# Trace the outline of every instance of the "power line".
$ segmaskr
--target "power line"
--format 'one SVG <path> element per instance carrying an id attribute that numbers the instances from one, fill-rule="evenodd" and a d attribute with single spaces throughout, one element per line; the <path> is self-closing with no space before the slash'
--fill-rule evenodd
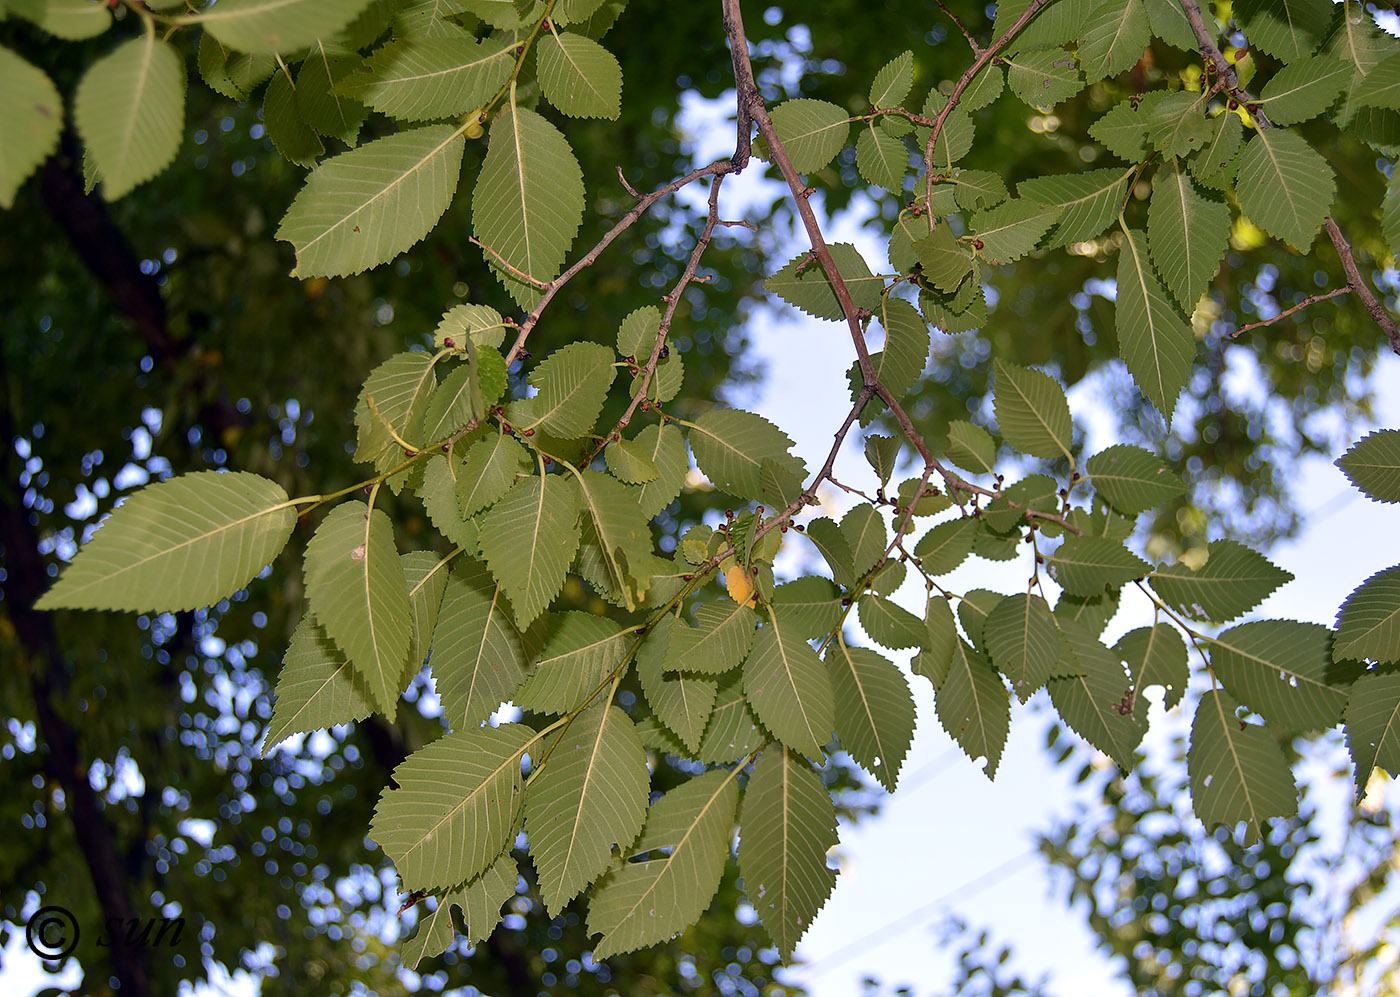
<path id="1" fill-rule="evenodd" d="M 819 968 L 825 969 L 867 949 L 871 942 L 895 937 L 915 928 L 924 926 L 927 917 L 942 907 L 982 892 L 1004 879 L 1036 855 L 1036 849 L 1028 849 L 973 879 L 946 892 L 934 900 L 915 910 L 885 924 L 808 965 L 807 972 L 814 972 Z"/>

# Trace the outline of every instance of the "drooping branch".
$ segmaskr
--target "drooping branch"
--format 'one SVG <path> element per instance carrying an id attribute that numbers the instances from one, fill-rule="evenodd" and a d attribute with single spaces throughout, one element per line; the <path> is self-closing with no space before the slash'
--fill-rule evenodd
<path id="1" fill-rule="evenodd" d="M 1214 68 L 1222 84 L 1235 100 L 1247 108 L 1260 132 L 1274 127 L 1257 104 L 1256 98 L 1241 86 L 1237 75 L 1220 49 L 1205 20 L 1197 0 L 1178 0 L 1189 21 L 1196 36 L 1203 61 Z M 1385 334 L 1393 352 L 1400 356 L 1400 330 L 1363 277 L 1357 264 L 1350 244 L 1332 217 L 1328 215 L 1324 221 L 1324 228 L 1340 258 L 1349 288 L 1357 294 L 1369 314 Z"/>

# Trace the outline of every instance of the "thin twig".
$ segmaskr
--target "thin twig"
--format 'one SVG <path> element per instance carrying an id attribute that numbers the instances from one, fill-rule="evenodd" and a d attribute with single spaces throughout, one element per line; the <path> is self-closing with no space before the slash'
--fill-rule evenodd
<path id="1" fill-rule="evenodd" d="M 495 259 L 497 263 L 515 276 L 525 281 L 538 289 L 546 289 L 548 284 L 520 270 L 511 264 L 498 252 L 492 247 L 471 235 L 469 241 L 480 248 Z"/>
<path id="2" fill-rule="evenodd" d="M 742 161 L 737 163 L 733 158 L 718 160 L 674 180 L 639 199 L 598 242 L 570 267 L 543 287 L 543 296 L 520 323 L 518 335 L 505 357 L 508 366 L 514 361 L 524 346 L 529 334 L 538 322 L 546 306 L 573 277 L 596 261 L 607 247 L 660 199 L 706 176 L 720 176 L 741 170 L 747 163 L 747 152 Z"/>
<path id="3" fill-rule="evenodd" d="M 625 176 L 621 165 L 618 165 L 616 168 L 619 181 L 626 190 L 637 200 L 641 200 L 642 196 L 636 191 L 628 181 Z"/>
<path id="4" fill-rule="evenodd" d="M 705 224 L 687 263 L 685 270 L 672 289 L 665 297 L 666 305 L 648 360 L 639 372 L 640 382 L 628 407 L 611 430 L 601 440 L 590 458 L 590 463 L 609 441 L 617 437 L 621 430 L 627 426 L 638 407 L 644 400 L 667 340 L 681 296 L 688 285 L 696 280 L 696 273 L 701 257 L 708 247 L 719 219 L 718 195 L 725 176 L 721 174 L 714 179 L 709 196 L 709 208 Z"/>
<path id="5" fill-rule="evenodd" d="M 1268 319 L 1238 327 L 1228 338 L 1235 338 L 1246 332 L 1275 324 L 1290 315 L 1312 304 L 1352 292 L 1352 287 L 1349 285 L 1333 289 L 1327 292 L 1309 296 L 1291 307 Z"/>
<path id="6" fill-rule="evenodd" d="M 959 78 L 947 100 L 934 120 L 926 146 L 925 157 L 926 189 L 926 203 L 932 204 L 933 188 L 933 158 L 935 145 L 946 119 L 978 71 L 994 58 L 996 54 L 1012 40 L 1038 12 L 1053 0 L 1034 0 L 1031 4 L 1019 15 L 1006 32 L 987 46 L 977 51 L 975 59 L 966 71 Z M 930 229 L 936 220 L 930 212 Z"/>
<path id="7" fill-rule="evenodd" d="M 1261 132 L 1274 127 L 1257 105 L 1255 97 L 1239 85 L 1238 77 L 1218 46 L 1212 33 L 1207 27 L 1197 0 L 1178 0 L 1190 23 L 1197 38 L 1202 58 L 1214 67 L 1220 79 L 1235 100 L 1246 107 Z M 1324 221 L 1324 227 L 1340 258 L 1349 288 L 1356 292 L 1368 312 L 1387 337 L 1393 352 L 1400 356 L 1400 330 L 1364 279 L 1356 263 L 1351 246 L 1332 217 L 1328 215 Z"/>
<path id="8" fill-rule="evenodd" d="M 939 7 L 954 23 L 959 29 L 970 46 L 975 57 L 981 54 L 981 48 L 963 23 L 945 4 L 942 0 L 936 0 Z"/>

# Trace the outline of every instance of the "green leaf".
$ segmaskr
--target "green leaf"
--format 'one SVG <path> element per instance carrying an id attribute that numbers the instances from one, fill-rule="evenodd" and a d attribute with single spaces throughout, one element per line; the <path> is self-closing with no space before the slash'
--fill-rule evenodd
<path id="1" fill-rule="evenodd" d="M 920 518 L 936 515 L 952 507 L 952 500 L 946 495 L 936 491 L 932 484 L 928 484 L 916 503 L 913 498 L 921 481 L 920 477 L 911 477 L 900 483 L 897 492 L 897 499 L 900 506 L 907 509 L 912 503 L 912 516 Z"/>
<path id="2" fill-rule="evenodd" d="M 794 169 L 801 173 L 811 173 L 825 168 L 848 142 L 850 126 L 849 116 L 845 110 L 828 102 L 804 98 L 782 102 L 770 111 L 774 128 Z"/>
<path id="3" fill-rule="evenodd" d="M 393 771 L 391 786 L 380 797 L 368 834 L 394 862 L 405 888 L 430 890 L 460 884 L 486 870 L 507 849 L 518 830 L 524 801 L 521 757 L 537 741 L 537 732 L 521 724 L 504 724 L 498 727 L 476 727 L 448 734 L 413 753 Z"/>
<path id="4" fill-rule="evenodd" d="M 895 665 L 872 649 L 848 647 L 840 637 L 829 647 L 825 660 L 836 702 L 835 718 L 837 738 L 842 748 L 868 772 L 875 776 L 888 792 L 893 792 L 904 759 L 912 741 L 915 722 L 914 702 L 906 679 Z"/>
<path id="5" fill-rule="evenodd" d="M 508 852 L 501 856 L 480 875 L 460 888 L 442 896 L 435 911 L 421 920 L 417 933 L 401 945 L 401 956 L 404 966 L 413 969 L 425 958 L 443 953 L 452 943 L 455 935 L 452 914 L 453 907 L 460 909 L 466 929 L 466 944 L 476 945 L 486 940 L 500 920 L 503 905 L 516 895 L 518 872 L 514 856 Z"/>
<path id="6" fill-rule="evenodd" d="M 579 541 L 577 491 L 558 477 L 551 475 L 543 477 L 532 476 L 517 482 L 481 521 L 481 551 L 494 576 L 501 582 L 514 608 L 517 624 L 523 628 L 539 616 L 559 592 Z"/>
<path id="7" fill-rule="evenodd" d="M 511 620 L 511 607 L 500 586 L 479 562 L 465 560 L 450 572 L 433 634 L 431 664 L 437 693 L 442 700 L 443 716 L 452 729 L 465 730 L 481 724 L 506 701 L 510 700 L 525 678 L 527 657 L 522 636 Z"/>
<path id="8" fill-rule="evenodd" d="M 1130 373 L 1141 390 L 1163 414 L 1169 426 L 1178 396 L 1189 379 L 1196 343 L 1190 324 L 1167 295 L 1148 261 L 1148 249 L 1142 234 L 1132 229 L 1125 229 L 1117 273 L 1116 325 L 1120 351 Z"/>
<path id="9" fill-rule="evenodd" d="M 1331 0 L 1236 0 L 1233 10 L 1251 45 L 1287 63 L 1294 63 L 1309 56 L 1319 47 L 1331 28 L 1335 8 Z"/>
<path id="10" fill-rule="evenodd" d="M 311 167 L 326 151 L 319 135 L 303 118 L 297 105 L 296 92 L 287 74 L 279 72 L 274 75 L 265 92 L 263 108 L 263 120 L 268 136 L 281 155 L 296 166 Z"/>
<path id="11" fill-rule="evenodd" d="M 1400 502 L 1400 430 L 1380 430 L 1369 434 L 1348 450 L 1336 463 L 1354 486 L 1376 501 L 1386 503 Z"/>
<path id="12" fill-rule="evenodd" d="M 1147 563 L 1128 550 L 1120 542 L 1092 536 L 1069 536 L 1047 560 L 1056 581 L 1065 591 L 1075 595 L 1090 596 L 1098 595 L 1109 586 L 1117 587 L 1133 579 L 1147 575 L 1150 569 Z"/>
<path id="13" fill-rule="evenodd" d="M 797 256 L 781 269 L 765 280 L 764 288 L 814 317 L 833 320 L 844 320 L 844 313 L 823 268 L 812 252 L 808 251 Z M 883 281 L 872 274 L 856 248 L 848 243 L 832 243 L 827 247 L 855 306 L 873 312 L 880 307 Z"/>
<path id="14" fill-rule="evenodd" d="M 886 333 L 884 349 L 870 355 L 871 363 L 877 380 L 895 397 L 903 396 L 913 387 L 926 366 L 931 344 L 928 325 L 916 309 L 906 301 L 887 297 L 878 302 L 876 314 Z M 861 414 L 861 425 L 867 425 L 886 407 L 882 399 L 874 398 Z M 854 401 L 863 382 L 858 362 L 852 364 L 848 378 L 851 383 L 851 397 Z"/>
<path id="15" fill-rule="evenodd" d="M 592 891 L 587 920 L 587 933 L 603 935 L 594 947 L 594 958 L 600 959 L 671 939 L 699 918 L 717 891 L 727 861 L 738 797 L 738 787 L 730 772 L 714 770 L 692 778 L 665 794 L 649 810 L 643 833 L 628 854 L 651 857 L 614 867 Z"/>
<path id="16" fill-rule="evenodd" d="M 985 429 L 965 421 L 955 420 L 949 424 L 948 441 L 948 457 L 959 467 L 978 474 L 994 474 L 997 447 L 994 439 Z"/>
<path id="17" fill-rule="evenodd" d="M 529 383 L 539 391 L 535 396 L 510 404 L 509 411 L 510 422 L 517 430 L 540 429 L 558 438 L 569 439 L 584 435 L 593 429 L 615 375 L 613 350 L 593 342 L 572 342 L 554 352 L 531 371 Z"/>
<path id="18" fill-rule="evenodd" d="M 629 357 L 638 362 L 644 362 L 652 353 L 660 330 L 662 318 L 661 310 L 655 306 L 644 306 L 629 313 L 623 320 L 619 328 L 616 341 L 616 348 L 619 355 L 625 358 Z"/>
<path id="19" fill-rule="evenodd" d="M 1135 163 L 1143 159 L 1146 153 L 1146 138 L 1147 126 L 1133 99 L 1124 99 L 1095 121 L 1088 129 L 1089 135 L 1114 155 L 1127 162 Z"/>
<path id="20" fill-rule="evenodd" d="M 658 478 L 644 484 L 633 493 L 644 517 L 649 520 L 667 506 L 681 493 L 689 467 L 689 460 L 681 431 L 672 424 L 650 425 L 637 435 L 634 444 L 658 469 Z"/>
<path id="21" fill-rule="evenodd" d="M 538 0 L 457 0 L 464 11 L 479 18 L 492 27 L 508 31 L 524 27 L 539 19 L 541 6 Z"/>
<path id="22" fill-rule="evenodd" d="M 799 628 L 788 623 L 782 609 L 773 607 L 768 625 L 760 628 L 743 670 L 745 693 L 760 721 L 783 743 L 816 761 L 822 760 L 824 745 L 830 740 L 835 729 L 833 692 L 826 668 L 809 644 L 800 635 Z"/>
<path id="23" fill-rule="evenodd" d="M 337 505 L 317 529 L 305 552 L 306 592 L 313 612 L 331 638 L 345 652 L 373 694 L 379 710 L 392 719 L 395 713 L 411 637 L 411 614 L 404 571 L 394 545 L 392 522 L 382 510 L 372 510 L 356 500 Z"/>
<path id="24" fill-rule="evenodd" d="M 1328 728 L 1339 720 L 1348 698 L 1347 687 L 1330 683 L 1328 672 L 1332 662 L 1331 634 L 1325 626 L 1292 621 L 1268 620 L 1241 624 L 1212 639 L 1211 664 L 1213 674 L 1234 697 L 1262 717 L 1269 726 L 1284 732 L 1301 732 Z"/>
<path id="25" fill-rule="evenodd" d="M 1152 587 L 1171 608 L 1184 615 L 1225 623 L 1250 610 L 1281 585 L 1293 579 L 1292 574 L 1277 567 L 1262 555 L 1236 542 L 1226 540 L 1212 542 L 1208 548 L 1208 561 L 1195 572 L 1181 563 L 1155 570 L 1150 577 Z"/>
<path id="26" fill-rule="evenodd" d="M 887 63 L 877 72 L 869 91 L 869 100 L 872 108 L 882 108 L 895 107 L 902 105 L 908 97 L 913 83 L 913 51 L 906 50 Z"/>
<path id="27" fill-rule="evenodd" d="M 439 611 L 448 580 L 448 568 L 452 558 L 441 558 L 433 551 L 414 551 L 403 554 L 400 558 L 408 585 L 411 621 L 411 637 L 404 675 L 400 683 L 400 688 L 406 688 L 427 658 Z"/>
<path id="28" fill-rule="evenodd" d="M 733 680 L 721 685 L 716 696 L 713 708 L 695 757 L 708 764 L 727 764 L 746 757 L 771 739 L 761 727 L 742 692 L 742 676 L 736 676 Z"/>
<path id="29" fill-rule="evenodd" d="M 1179 305 L 1189 313 L 1193 309 L 1219 268 L 1228 245 L 1231 228 L 1231 212 L 1224 202 L 1202 195 L 1181 163 L 1174 161 L 1159 169 L 1154 178 L 1148 217 L 1148 244 L 1154 264 Z"/>
<path id="30" fill-rule="evenodd" d="M 112 15 L 106 4 L 87 0 L 10 0 L 11 13 L 28 20 L 50 34 L 66 40 L 82 40 L 100 35 L 108 29 L 112 22 Z"/>
<path id="31" fill-rule="evenodd" d="M 118 506 L 45 594 L 34 604 L 37 609 L 107 609 L 130 612 L 175 612 L 209 606 L 245 587 L 283 549 L 295 524 L 296 513 L 281 485 L 247 472 L 222 473 L 207 471 L 182 475 L 139 489 Z"/>
<path id="32" fill-rule="evenodd" d="M 1171 46 L 1185 52 L 1195 52 L 1198 48 L 1198 43 L 1185 12 L 1177 0 L 1146 0 L 1146 8 L 1153 34 Z"/>
<path id="33" fill-rule="evenodd" d="M 635 609 L 644 596 L 651 580 L 652 536 L 647 522 L 631 497 L 632 489 L 612 477 L 597 471 L 583 470 L 576 477 L 579 507 L 583 524 L 583 549 L 589 556 L 580 558 L 580 573 L 600 590 L 620 596 L 623 605 L 630 610 Z"/>
<path id="34" fill-rule="evenodd" d="M 588 696 L 599 689 L 625 657 L 630 643 L 638 638 L 606 618 L 576 611 L 553 614 L 551 630 L 540 659 L 531 675 L 512 697 L 520 708 L 548 714 L 563 714 L 578 708 Z"/>
<path id="35" fill-rule="evenodd" d="M 1400 771 L 1400 673 L 1385 673 L 1367 672 L 1359 677 L 1351 690 L 1345 714 L 1347 744 L 1355 766 L 1356 797 L 1358 801 L 1364 796 L 1374 767 L 1381 767 L 1393 775 Z"/>
<path id="36" fill-rule="evenodd" d="M 1167 157 L 1183 157 L 1201 149 L 1208 143 L 1210 136 L 1210 123 L 1205 116 L 1206 104 L 1201 95 L 1193 91 L 1176 91 L 1161 94 L 1154 102 L 1143 101 L 1137 113 L 1145 125 L 1148 144 Z"/>
<path id="37" fill-rule="evenodd" d="M 339 139 L 352 147 L 369 112 L 361 102 L 339 92 L 339 85 L 362 65 L 359 55 L 328 48 L 318 40 L 312 47 L 297 76 L 296 99 L 302 119 L 320 134 Z"/>
<path id="38" fill-rule="evenodd" d="M 1321 55 L 1286 65 L 1268 81 L 1260 93 L 1259 106 L 1273 125 L 1282 126 L 1301 123 L 1325 112 L 1350 82 L 1353 70 L 1351 66 L 1329 55 Z M 1366 104 L 1378 103 L 1369 87 L 1373 81 L 1368 81 L 1368 88 L 1359 99 Z M 1399 70 L 1400 61 L 1390 60 Z M 1400 97 L 1400 86 L 1395 93 Z M 1394 82 L 1400 85 L 1400 78 Z"/>
<path id="39" fill-rule="evenodd" d="M 1072 421 L 1064 391 L 1052 377 L 1042 372 L 1006 364 L 998 359 L 995 364 L 995 415 L 1002 435 L 1006 442 L 1027 454 L 1050 459 L 1063 456 L 1071 459 Z"/>
<path id="40" fill-rule="evenodd" d="M 464 518 L 469 518 L 498 501 L 516 483 L 517 477 L 530 473 L 532 462 L 527 451 L 515 438 L 504 432 L 488 433 L 486 438 L 471 445 L 455 478 L 460 512 Z"/>
<path id="41" fill-rule="evenodd" d="M 1186 485 L 1159 457 L 1141 448 L 1128 445 L 1115 445 L 1096 454 L 1086 462 L 1086 469 L 1096 491 L 1124 515 L 1135 515 L 1179 496 L 1186 491 Z"/>
<path id="42" fill-rule="evenodd" d="M 904 175 L 908 172 L 910 157 L 908 148 L 902 140 L 890 136 L 871 121 L 859 132 L 856 145 L 856 162 L 859 173 L 867 183 L 896 192 L 902 192 Z"/>
<path id="43" fill-rule="evenodd" d="M 1059 638 L 1055 622 L 1045 601 L 1040 597 L 1022 593 L 1004 598 L 989 615 L 983 627 L 983 640 L 993 666 L 1010 681 L 1012 689 L 1023 703 L 1050 678 L 1060 652 Z"/>
<path id="44" fill-rule="evenodd" d="M 604 455 L 610 473 L 620 480 L 629 484 L 639 485 L 658 480 L 660 473 L 656 464 L 636 441 L 619 438 L 610 441 L 605 448 Z"/>
<path id="45" fill-rule="evenodd" d="M 228 47 L 244 52 L 269 55 L 293 52 L 307 47 L 319 39 L 328 39 L 355 19 L 368 4 L 370 0 L 222 0 L 198 14 L 194 19 L 212 36 Z"/>
<path id="46" fill-rule="evenodd" d="M 1368 659 L 1382 664 L 1400 661 L 1400 567 L 1393 567 L 1374 574 L 1349 595 L 1339 610 L 1333 656 L 1335 660 L 1352 659 Z"/>
<path id="47" fill-rule="evenodd" d="M 211 35 L 206 32 L 201 34 L 197 56 L 200 74 L 211 89 L 234 101 L 246 101 L 255 87 L 270 77 L 278 67 L 273 55 L 251 55 L 246 53 L 229 51 Z M 76 0 L 87 6 L 90 0 Z"/>
<path id="48" fill-rule="evenodd" d="M 919 559 L 923 571 L 934 577 L 949 573 L 960 565 L 971 552 L 973 539 L 980 526 L 978 519 L 969 517 L 950 520 L 936 525 L 917 542 L 914 555 Z"/>
<path id="49" fill-rule="evenodd" d="M 926 630 L 922 649 L 912 659 L 912 671 L 928 679 L 935 689 L 939 688 L 946 679 L 959 637 L 951 609 L 946 598 L 931 593 L 926 605 Z"/>
<path id="50" fill-rule="evenodd" d="M 975 127 L 968 107 L 962 106 L 961 101 L 959 106 L 947 114 L 934 146 L 933 155 L 929 161 L 930 167 L 945 173 L 951 173 L 956 163 L 970 151 L 975 136 Z M 948 96 L 935 88 L 930 90 L 922 110 L 922 117 L 934 119 L 942 112 L 948 101 Z M 915 132 L 918 149 L 926 150 L 931 129 L 919 127 Z"/>
<path id="51" fill-rule="evenodd" d="M 1243 140 L 1243 125 L 1236 113 L 1224 112 L 1208 123 L 1207 135 L 1200 152 L 1187 161 L 1192 174 L 1201 183 L 1213 189 L 1222 191 L 1233 188 L 1234 177 L 1238 166 L 1238 153 Z"/>
<path id="52" fill-rule="evenodd" d="M 914 241 L 913 246 L 922 269 L 921 276 L 939 290 L 950 294 L 956 291 L 966 277 L 973 269 L 973 262 L 966 248 L 962 246 L 954 235 L 950 226 L 945 224 L 938 226 L 927 235 Z"/>
<path id="53" fill-rule="evenodd" d="M 963 92 L 958 105 L 964 111 L 971 112 L 992 104 L 1001 94 L 1005 86 L 1005 73 L 999 65 L 989 64 L 974 76 L 973 80 Z"/>
<path id="54" fill-rule="evenodd" d="M 873 640 L 890 649 L 916 648 L 921 646 L 925 635 L 925 622 L 891 601 L 871 594 L 866 594 L 859 599 L 858 610 L 861 625 Z"/>
<path id="55" fill-rule="evenodd" d="M 1225 691 L 1209 690 L 1199 700 L 1193 721 L 1187 762 L 1194 813 L 1210 828 L 1221 824 L 1232 827 L 1242 820 L 1247 823 L 1247 838 L 1256 838 L 1265 819 L 1292 815 L 1297 809 L 1297 789 L 1287 762 L 1277 742 L 1263 727 L 1237 720 L 1235 703 Z"/>
<path id="56" fill-rule="evenodd" d="M 883 518 L 870 504 L 860 504 L 851 508 L 841 520 L 841 529 L 852 555 L 853 575 L 857 580 L 867 575 L 884 555 L 889 542 L 888 532 Z"/>
<path id="57" fill-rule="evenodd" d="M 1121 589 L 1115 588 L 1090 596 L 1078 596 L 1063 592 L 1055 605 L 1053 612 L 1056 617 L 1076 620 L 1082 623 L 1096 636 L 1101 636 L 1108 623 L 1116 614 L 1121 598 Z"/>
<path id="58" fill-rule="evenodd" d="M 1061 630 L 1083 674 L 1077 676 L 1051 678 L 1048 683 L 1052 704 L 1066 723 L 1090 744 L 1113 759 L 1122 772 L 1133 769 L 1133 756 L 1145 733 L 1145 727 L 1134 717 L 1131 707 L 1132 691 L 1129 679 L 1118 657 L 1081 624 L 1070 620 L 1061 620 Z"/>
<path id="59" fill-rule="evenodd" d="M 1330 211 L 1336 188 L 1334 175 L 1324 159 L 1301 137 L 1283 128 L 1258 131 L 1244 148 L 1236 182 L 1236 189 L 1241 207 L 1252 221 L 1270 235 L 1285 241 L 1303 253 L 1310 251 L 1317 232 Z"/>
<path id="60" fill-rule="evenodd" d="M 617 119 L 621 108 L 622 73 L 616 58 L 597 42 L 582 35 L 569 32 L 544 34 L 537 43 L 538 77 L 545 96 L 560 112 L 575 117 Z"/>
<path id="61" fill-rule="evenodd" d="M 165 169 L 179 148 L 183 128 L 186 81 L 182 57 L 176 49 L 149 32 L 124 43 L 93 64 L 82 77 L 74 97 L 73 118 L 78 131 L 102 179 L 104 198 L 112 202 Z"/>
<path id="62" fill-rule="evenodd" d="M 805 575 L 777 587 L 774 591 L 771 604 L 782 608 L 785 622 L 789 628 L 794 629 L 805 639 L 821 637 L 832 632 L 844 614 L 837 590 L 830 580 L 816 575 Z"/>
<path id="63" fill-rule="evenodd" d="M 1136 64 L 1142 57 L 1150 41 L 1151 33 L 1147 12 L 1141 0 L 1107 0 L 1089 19 L 1083 27 L 1078 48 L 1080 63 L 1088 80 L 1096 81 L 1115 76 Z"/>
<path id="64" fill-rule="evenodd" d="M 761 416 L 741 410 L 715 408 L 705 413 L 690 426 L 689 442 L 699 468 L 719 490 L 740 498 L 761 501 L 760 476 L 763 458 L 770 458 L 781 467 L 802 478 L 806 478 L 806 469 L 801 459 L 787 452 L 793 444 L 788 436 Z"/>
<path id="65" fill-rule="evenodd" d="M 820 517 L 809 522 L 806 527 L 805 535 L 815 545 L 830 568 L 836 583 L 847 588 L 855 588 L 856 578 L 854 571 L 854 557 L 847 538 L 835 522 L 825 517 Z"/>
<path id="66" fill-rule="evenodd" d="M 497 349 L 503 345 L 506 326 L 501 314 L 493 308 L 480 304 L 462 303 L 454 306 L 444 313 L 434 333 L 434 346 L 439 349 L 449 346 L 465 353 L 472 352 L 465 342 L 469 339 L 474 346 Z"/>
<path id="67" fill-rule="evenodd" d="M 708 721 L 715 701 L 718 685 L 717 678 L 705 675 L 667 673 L 666 666 L 668 652 L 675 639 L 675 633 L 686 627 L 673 616 L 668 615 L 651 629 L 637 656 L 637 673 L 649 706 L 656 717 L 678 736 L 689 751 L 696 750 Z"/>
<path id="68" fill-rule="evenodd" d="M 1041 204 L 1059 219 L 1043 248 L 1051 249 L 1096 238 L 1115 222 L 1124 203 L 1129 183 L 1136 171 L 1113 167 L 1079 173 L 1031 178 L 1020 183 L 1017 189 L 1020 199 Z"/>
<path id="69" fill-rule="evenodd" d="M 558 275 L 584 215 L 584 191 L 581 170 L 568 142 L 558 129 L 537 113 L 519 108 L 512 101 L 491 124 L 488 151 L 472 195 L 472 223 L 475 237 L 494 251 L 486 255 L 501 282 L 522 307 L 531 307 L 539 299 L 539 289 L 497 265 L 499 259 L 538 281 L 548 281 Z"/>
<path id="70" fill-rule="evenodd" d="M 987 758 L 986 773 L 989 779 L 993 778 L 1009 733 L 1010 713 L 1010 696 L 1001 679 L 985 657 L 958 638 L 955 643 L 951 662 L 946 678 L 938 685 L 935 706 L 940 723 L 973 762 L 983 757 Z"/>
<path id="71" fill-rule="evenodd" d="M 1074 56 L 1061 49 L 1056 48 L 1019 53 L 1006 57 L 1008 86 L 1017 97 L 1034 108 L 1047 109 L 1078 94 L 1085 85 L 1085 80 L 1076 66 Z"/>
<path id="72" fill-rule="evenodd" d="M 789 752 L 784 745 L 776 745 L 763 752 L 750 775 L 740 816 L 742 830 L 738 858 L 746 894 L 784 960 L 790 959 L 798 942 L 831 894 L 837 873 L 827 867 L 827 852 L 837 844 L 835 808 L 821 779 L 808 762 Z"/>
<path id="73" fill-rule="evenodd" d="M 465 140 L 452 125 L 433 125 L 385 136 L 323 162 L 312 172 L 279 226 L 276 238 L 293 244 L 297 254 L 295 277 L 352 275 L 387 262 L 425 237 L 446 210 L 456 190 Z"/>
<path id="74" fill-rule="evenodd" d="M 721 674 L 739 665 L 747 655 L 753 643 L 757 619 L 754 611 L 741 604 L 724 602 L 696 607 L 697 627 L 676 627 L 672 630 L 663 665 L 665 670 L 714 674 Z"/>
<path id="75" fill-rule="evenodd" d="M 435 389 L 424 414 L 422 424 L 414 435 L 426 443 L 436 442 L 454 434 L 474 421 L 481 421 L 505 388 L 506 374 L 503 358 L 495 350 L 483 349 L 478 354 L 482 364 L 464 364 L 457 367 Z"/>
<path id="76" fill-rule="evenodd" d="M 954 179 L 956 186 L 955 196 L 958 206 L 966 210 L 973 210 L 992 207 L 1007 199 L 1008 193 L 1004 181 L 1000 175 L 991 171 L 975 170 L 961 170 Z"/>
<path id="77" fill-rule="evenodd" d="M 0 47 L 0 91 L 7 95 L 0 105 L 0 134 L 5 135 L 5 145 L 0 150 L 0 208 L 12 208 L 18 190 L 24 181 L 56 148 L 62 127 L 63 105 L 57 90 L 44 72 L 5 48 Z"/>
<path id="78" fill-rule="evenodd" d="M 377 111 L 398 119 L 413 121 L 457 116 L 482 105 L 507 81 L 514 66 L 514 49 L 506 39 L 479 40 L 467 35 L 456 37 L 397 37 L 375 51 L 366 64 L 367 71 L 343 83 L 339 89 Z"/>
<path id="79" fill-rule="evenodd" d="M 1400 109 L 1400 52 L 1378 62 L 1367 75 L 1362 86 L 1353 99 L 1353 105 L 1359 107 L 1365 106 Z M 1323 61 L 1334 67 L 1344 81 L 1349 81 L 1352 67 L 1321 55 L 1316 61 Z M 1331 93 L 1333 97 L 1343 87 L 1344 83 Z"/>
<path id="80" fill-rule="evenodd" d="M 262 756 L 266 757 L 275 747 L 290 736 L 362 720 L 375 711 L 373 697 L 344 654 L 339 650 L 312 616 L 306 615 L 297 626 L 285 655 L 274 694 L 275 702 L 262 747 Z"/>
<path id="81" fill-rule="evenodd" d="M 1158 621 L 1153 626 L 1137 628 L 1123 635 L 1114 646 L 1115 653 L 1129 664 L 1133 703 L 1133 715 L 1140 721 L 1146 720 L 1149 705 L 1142 691 L 1151 686 L 1161 686 L 1164 691 L 1163 707 L 1167 710 L 1174 708 L 1181 700 L 1189 680 L 1188 652 L 1184 641 L 1176 628 Z"/>
<path id="82" fill-rule="evenodd" d="M 646 816 L 650 778 L 645 752 L 633 723 L 621 709 L 601 701 L 581 713 L 556 738 L 546 737 L 541 766 L 532 774 L 525 805 L 525 828 L 545 910 L 554 916 L 606 869 L 614 847 L 625 849 L 637 838 Z"/>
<path id="83" fill-rule="evenodd" d="M 376 367 L 367 378 L 357 401 L 354 417 L 357 428 L 356 460 L 378 464 L 387 457 L 383 470 L 402 460 L 403 452 L 394 436 L 405 439 L 410 435 L 410 427 L 419 423 L 436 386 L 432 354 L 422 350 L 395 354 Z M 425 441 L 408 440 L 421 445 Z"/>
<path id="84" fill-rule="evenodd" d="M 866 437 L 863 448 L 866 458 L 880 481 L 882 487 L 888 484 L 896 468 L 900 451 L 903 441 L 901 437 L 887 437 L 875 434 Z"/>
<path id="85" fill-rule="evenodd" d="M 1057 211 L 1042 204 L 1022 198 L 1013 198 L 987 210 L 973 214 L 969 220 L 969 227 L 974 236 L 974 247 L 981 242 L 979 253 L 990 261 L 1001 263 L 1009 262 L 1024 256 L 1033 250 L 1057 219 Z"/>

